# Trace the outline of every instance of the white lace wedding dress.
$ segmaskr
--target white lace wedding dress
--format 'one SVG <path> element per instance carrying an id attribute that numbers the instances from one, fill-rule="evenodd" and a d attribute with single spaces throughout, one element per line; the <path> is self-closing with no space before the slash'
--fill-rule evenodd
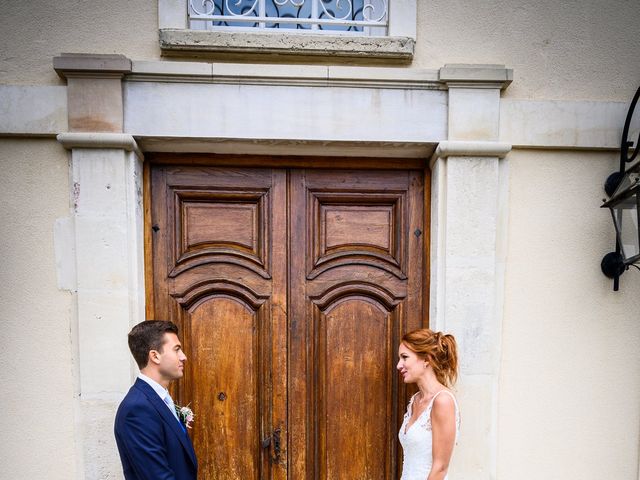
<path id="1" fill-rule="evenodd" d="M 407 427 L 412 414 L 412 406 L 417 393 L 410 400 L 399 434 L 399 440 L 402 446 L 404 455 L 403 466 L 401 480 L 426 480 L 430 472 L 432 464 L 432 442 L 431 419 L 431 412 L 435 398 L 443 392 L 452 396 L 455 404 L 456 430 L 456 442 L 459 432 L 460 418 L 458 405 L 454 396 L 448 390 L 440 390 L 431 400 L 427 407 L 413 424 L 408 429 Z"/>

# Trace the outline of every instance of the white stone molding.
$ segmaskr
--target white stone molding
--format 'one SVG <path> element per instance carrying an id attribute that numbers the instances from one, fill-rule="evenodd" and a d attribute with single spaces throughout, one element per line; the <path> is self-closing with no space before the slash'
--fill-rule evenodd
<path id="1" fill-rule="evenodd" d="M 122 55 L 100 54 L 64 54 L 53 59 L 54 68 L 60 77 L 67 80 L 67 102 L 68 126 L 70 131 L 83 132 L 122 132 L 123 120 L 122 77 L 131 70 L 131 60 Z"/>
<path id="2" fill-rule="evenodd" d="M 430 90 L 446 88 L 438 80 L 438 71 L 417 69 L 304 65 L 263 65 L 259 71 L 249 65 L 185 62 L 154 61 L 133 61 L 132 73 L 125 76 L 125 83 L 137 81 L 172 83 L 218 83 L 322 86 L 342 86 L 356 88 L 402 89 L 409 90 Z M 511 144 L 515 148 L 618 151 L 620 144 L 621 131 L 629 105 L 623 102 L 528 100 L 500 99 L 498 140 Z M 68 130 L 67 111 L 67 90 L 64 86 L 0 85 L 0 136 L 52 136 Z M 630 137 L 637 138 L 640 127 L 640 118 L 633 118 Z M 421 149 L 418 153 L 427 159 L 432 152 Z M 444 137 L 426 142 L 441 141 Z M 139 140 L 145 150 L 144 139 Z"/>
<path id="3" fill-rule="evenodd" d="M 497 437 L 497 412 L 501 338 L 504 258 L 504 243 L 507 195 L 506 160 L 502 160 L 512 148 L 510 143 L 498 142 L 500 119 L 500 93 L 512 80 L 512 71 L 500 65 L 448 65 L 440 70 L 440 81 L 448 87 L 448 139 L 440 142 L 431 160 L 432 175 L 430 321 L 433 328 L 453 333 L 458 341 L 460 356 L 459 399 L 464 415 L 474 418 L 473 427 L 463 430 L 457 458 L 464 458 L 464 464 L 452 464 L 452 474 L 457 477 L 484 480 L 496 479 Z"/>
<path id="4" fill-rule="evenodd" d="M 440 69 L 439 76 L 441 82 L 448 87 L 449 95 L 449 103 L 448 140 L 479 141 L 497 141 L 499 136 L 500 116 L 500 92 L 506 88 L 512 81 L 513 73 L 511 69 L 507 69 L 504 65 L 484 65 L 450 64 Z"/>
<path id="5" fill-rule="evenodd" d="M 513 144 L 514 148 L 542 148 L 565 149 L 618 150 L 620 146 L 622 130 L 629 107 L 629 102 L 564 101 L 554 100 L 539 101 L 503 99 L 500 103 L 500 123 L 499 136 L 500 140 Z M 640 115 L 635 115 L 630 126 L 629 138 L 637 139 L 640 131 Z"/>
<path id="6" fill-rule="evenodd" d="M 109 75 L 120 78 L 131 70 L 131 60 L 123 55 L 117 54 L 96 54 L 74 53 L 65 53 L 60 56 L 53 58 L 53 66 L 55 70 L 61 78 L 79 77 L 86 78 L 93 78 L 96 74 L 100 79 Z"/>
<path id="7" fill-rule="evenodd" d="M 126 134 L 102 132 L 70 132 L 57 135 L 57 140 L 67 149 L 81 148 L 104 149 L 120 149 L 129 152 L 134 152 L 139 159 L 143 159 L 143 154 L 133 136 Z"/>
<path id="8" fill-rule="evenodd" d="M 67 112 L 67 89 L 63 86 L 37 86 L 15 85 L 0 85 L 0 135 L 33 135 L 40 136 L 44 135 L 51 136 L 68 129 Z"/>
<path id="9" fill-rule="evenodd" d="M 430 320 L 432 328 L 454 334 L 458 342 L 460 371 L 457 392 L 463 415 L 474 420 L 463 429 L 457 453 L 453 460 L 452 472 L 456 477 L 486 480 L 496 478 L 497 434 L 497 411 L 501 340 L 502 302 L 504 259 L 504 243 L 501 239 L 505 232 L 506 210 L 506 162 L 495 155 L 489 155 L 492 150 L 503 155 L 509 145 L 481 145 L 474 156 L 472 148 L 458 148 L 449 150 L 446 145 L 440 151 L 444 156 L 433 155 L 432 167 Z M 463 458 L 465 462 L 457 463 L 456 458 Z"/>
<path id="10" fill-rule="evenodd" d="M 144 320 L 144 276 L 142 178 L 142 161 L 135 142 L 131 136 L 120 134 L 96 133 L 67 133 L 57 136 L 61 144 L 71 151 L 72 238 L 74 243 L 75 283 L 72 289 L 75 293 L 76 307 L 73 336 L 77 342 L 76 354 L 78 399 L 76 415 L 80 433 L 81 461 L 86 478 L 117 478 L 122 474 L 114 439 L 112 435 L 113 417 L 118 404 L 129 388 L 135 371 L 127 345 L 127 334 L 132 326 Z"/>
<path id="11" fill-rule="evenodd" d="M 415 90 L 339 87 L 334 88 L 303 86 L 216 84 L 136 82 L 125 82 L 125 131 L 139 139 L 176 138 L 199 140 L 262 142 L 279 141 L 302 142 L 358 142 L 365 146 L 371 142 L 382 143 L 435 144 L 446 136 L 447 93 L 439 90 Z M 321 149 L 314 149 L 317 155 L 323 154 Z"/>
<path id="12" fill-rule="evenodd" d="M 500 90 L 496 88 L 449 87 L 448 140 L 478 141 L 497 141 L 499 133 L 499 112 Z"/>
<path id="13" fill-rule="evenodd" d="M 511 144 L 498 142 L 482 141 L 453 141 L 447 140 L 439 143 L 435 153 L 435 158 L 462 157 L 491 157 L 504 158 L 510 152 L 512 148 Z"/>
<path id="14" fill-rule="evenodd" d="M 65 54 L 54 59 L 54 67 L 60 76 L 67 80 L 67 106 L 69 133 L 60 133 L 56 138 L 71 154 L 71 197 L 73 208 L 71 223 L 74 246 L 76 315 L 72 336 L 76 341 L 77 404 L 75 412 L 80 433 L 80 469 L 87 478 L 119 477 L 121 470 L 114 439 L 112 435 L 113 416 L 119 402 L 130 387 L 134 371 L 126 340 L 130 328 L 144 319 L 144 260 L 142 188 L 142 155 L 132 135 L 123 134 L 124 114 L 122 77 L 131 70 L 131 60 L 121 55 Z"/>
<path id="15" fill-rule="evenodd" d="M 447 88 L 439 81 L 437 69 L 410 69 L 395 67 L 363 67 L 343 66 L 266 64 L 256 68 L 255 64 L 188 62 L 156 61 L 132 61 L 132 72 L 126 75 L 126 82 L 210 83 L 242 85 L 297 86 L 339 87 L 426 90 L 443 90 Z"/>
<path id="16" fill-rule="evenodd" d="M 493 64 L 447 64 L 440 69 L 439 75 L 440 81 L 446 84 L 450 87 L 462 87 L 478 89 L 481 88 L 498 88 L 502 90 L 506 89 L 513 80 L 513 70 L 507 68 L 503 65 Z"/>
<path id="17" fill-rule="evenodd" d="M 335 162 L 340 162 L 340 158 L 351 157 L 382 158 L 414 158 L 421 159 L 430 158 L 437 144 L 428 142 L 370 142 L 310 141 L 306 140 L 270 139 L 194 138 L 164 137 L 139 137 L 139 144 L 144 151 L 163 152 L 180 152 L 227 154 L 295 156 L 308 156 L 337 157 Z"/>

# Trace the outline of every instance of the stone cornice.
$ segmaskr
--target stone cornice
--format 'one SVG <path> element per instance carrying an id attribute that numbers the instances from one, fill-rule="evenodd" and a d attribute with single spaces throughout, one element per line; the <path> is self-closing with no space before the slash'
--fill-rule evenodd
<path id="1" fill-rule="evenodd" d="M 513 80 L 513 70 L 507 68 L 503 65 L 483 64 L 447 64 L 439 70 L 439 80 L 450 88 L 460 87 L 473 88 L 498 88 L 502 90 L 506 89 Z"/>
<path id="2" fill-rule="evenodd" d="M 118 78 L 131 71 L 131 60 L 123 55 L 115 54 L 77 54 L 63 53 L 62 55 L 53 59 L 53 65 L 55 70 L 61 78 L 78 77 L 100 78 L 111 77 L 116 77 Z"/>
<path id="3" fill-rule="evenodd" d="M 118 133 L 86 132 L 70 132 L 57 135 L 57 139 L 65 148 L 70 150 L 76 148 L 101 149 L 120 149 L 134 152 L 140 158 L 144 157 L 134 137 L 128 134 Z"/>
<path id="4" fill-rule="evenodd" d="M 502 142 L 480 141 L 443 141 L 439 143 L 434 154 L 434 158 L 461 157 L 494 157 L 503 158 L 513 149 L 511 144 Z"/>
<path id="5" fill-rule="evenodd" d="M 298 86 L 381 88 L 423 90 L 441 90 L 445 89 L 438 79 L 438 71 L 431 69 L 412 69 L 397 67 L 378 67 L 270 64 L 261 65 L 259 69 L 253 64 L 190 62 L 160 61 L 139 61 L 133 60 L 131 73 L 125 76 L 125 81 L 147 82 L 210 83 L 222 84 Z"/>

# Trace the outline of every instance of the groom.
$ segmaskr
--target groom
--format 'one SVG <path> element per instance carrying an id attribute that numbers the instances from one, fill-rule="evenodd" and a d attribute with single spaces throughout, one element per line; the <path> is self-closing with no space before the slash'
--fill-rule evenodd
<path id="1" fill-rule="evenodd" d="M 180 421 L 173 402 L 167 389 L 171 381 L 182 377 L 186 358 L 177 335 L 178 331 L 174 323 L 165 321 L 149 320 L 136 325 L 128 335 L 129 348 L 140 370 L 138 377 L 118 408 L 114 426 L 116 440 L 126 480 L 195 480 L 197 476 L 197 462 L 191 441 L 186 432 L 185 425 Z"/>

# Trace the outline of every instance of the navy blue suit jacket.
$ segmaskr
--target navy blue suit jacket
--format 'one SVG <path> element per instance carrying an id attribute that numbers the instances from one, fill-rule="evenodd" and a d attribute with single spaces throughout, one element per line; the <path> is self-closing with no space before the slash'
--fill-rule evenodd
<path id="1" fill-rule="evenodd" d="M 119 406 L 116 416 L 114 429 L 116 441 L 123 467 L 125 480 L 195 480 L 197 476 L 197 462 L 191 441 L 167 406 L 155 391 L 144 381 L 138 378 Z"/>

